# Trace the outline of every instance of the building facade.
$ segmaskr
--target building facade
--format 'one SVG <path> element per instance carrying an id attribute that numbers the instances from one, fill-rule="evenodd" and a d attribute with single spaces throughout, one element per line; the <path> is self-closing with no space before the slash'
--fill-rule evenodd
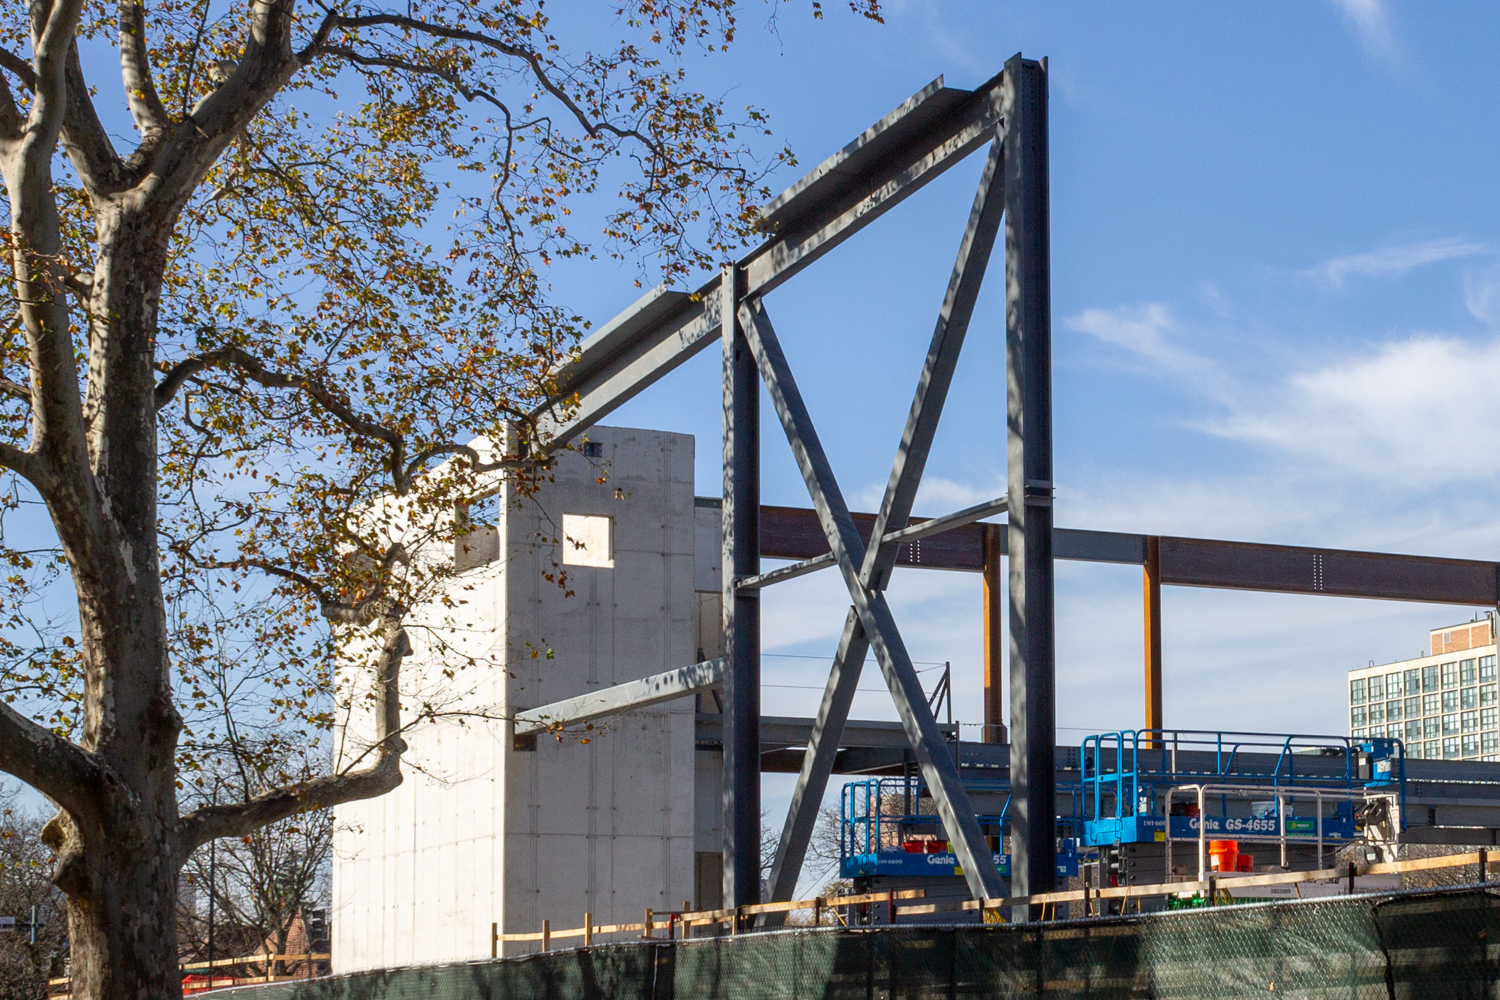
<path id="1" fill-rule="evenodd" d="M 1431 630 L 1427 656 L 1348 671 L 1348 716 L 1350 736 L 1398 738 L 1404 741 L 1408 758 L 1500 761 L 1500 692 L 1497 688 L 1496 641 L 1492 618 L 1487 618 Z"/>
<path id="2" fill-rule="evenodd" d="M 559 453 L 550 483 L 533 499 L 513 497 L 507 485 L 485 519 L 494 525 L 462 537 L 453 554 L 457 573 L 445 598 L 412 610 L 412 654 L 402 667 L 403 721 L 422 703 L 439 706 L 439 716 L 408 731 L 403 784 L 385 796 L 336 807 L 332 872 L 334 972 L 489 957 L 492 924 L 502 933 L 536 933 L 546 918 L 559 927 L 639 921 L 645 909 L 672 911 L 694 897 L 696 849 L 713 835 L 695 829 L 695 785 L 699 780 L 691 698 L 635 711 L 586 731 L 517 741 L 508 720 L 517 712 L 693 663 L 698 655 L 694 533 L 704 513 L 694 506 L 693 439 L 685 434 L 596 426 L 579 450 Z M 368 724 L 361 710 L 339 727 L 338 747 L 362 745 L 345 737 Z M 537 943 L 506 942 L 500 954 L 535 951 Z"/>

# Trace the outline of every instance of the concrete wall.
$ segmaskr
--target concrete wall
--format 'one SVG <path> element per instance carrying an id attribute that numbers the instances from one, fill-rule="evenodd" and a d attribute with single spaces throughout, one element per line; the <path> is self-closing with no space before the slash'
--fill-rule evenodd
<path id="1" fill-rule="evenodd" d="M 488 956 L 491 921 L 507 932 L 534 932 L 545 917 L 557 928 L 577 926 L 588 910 L 596 923 L 639 921 L 644 908 L 674 909 L 693 896 L 695 848 L 693 703 L 690 698 L 609 720 L 598 730 L 539 739 L 534 750 L 515 750 L 502 719 L 518 711 L 695 662 L 698 642 L 692 438 L 663 432 L 597 427 L 588 434 L 598 456 L 567 452 L 558 458 L 555 477 L 533 499 L 502 493 L 494 548 L 472 535 L 450 595 L 459 604 L 420 610 L 429 629 L 411 629 L 415 651 L 403 669 L 403 702 L 436 704 L 459 714 L 412 730 L 404 784 L 383 798 L 336 809 L 332 927 L 335 972 Z M 614 544 L 604 555 L 563 536 L 579 516 L 610 519 Z M 521 944 L 502 953 L 533 950 Z"/>

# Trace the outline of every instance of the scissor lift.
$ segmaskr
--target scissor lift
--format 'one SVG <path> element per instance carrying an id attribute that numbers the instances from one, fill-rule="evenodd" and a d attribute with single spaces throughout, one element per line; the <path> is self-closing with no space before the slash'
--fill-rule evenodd
<path id="1" fill-rule="evenodd" d="M 1215 839 L 1281 843 L 1282 865 L 1286 864 L 1288 845 L 1318 845 L 1340 846 L 1362 838 L 1394 842 L 1404 828 L 1406 767 L 1403 743 L 1397 739 L 1177 730 L 1129 730 L 1090 736 L 1083 741 L 1080 758 L 1084 819 L 1081 832 L 1082 843 L 1089 846 Z"/>

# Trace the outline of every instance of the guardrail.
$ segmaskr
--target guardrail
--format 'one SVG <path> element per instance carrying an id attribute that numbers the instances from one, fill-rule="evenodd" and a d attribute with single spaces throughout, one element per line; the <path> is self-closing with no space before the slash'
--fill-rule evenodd
<path id="1" fill-rule="evenodd" d="M 881 892 L 751 905 L 719 910 L 657 912 L 647 908 L 642 923 L 593 925 L 591 913 L 584 913 L 584 926 L 553 931 L 545 919 L 539 932 L 500 934 L 497 923 L 490 924 L 491 957 L 497 957 L 501 942 L 540 942 L 543 950 L 550 950 L 553 939 L 582 938 L 584 947 L 592 944 L 595 935 L 634 933 L 645 939 L 654 939 L 656 930 L 664 931 L 663 939 L 690 938 L 692 927 L 730 925 L 732 934 L 748 929 L 749 919 L 761 914 L 813 910 L 815 925 L 821 922 L 822 911 L 834 912 L 848 906 L 886 903 L 889 920 L 897 916 L 980 910 L 987 915 L 1006 908 L 1039 907 L 1045 920 L 1049 912 L 1055 916 L 1059 904 L 1082 902 L 1085 916 L 1097 915 L 1095 907 L 1102 900 L 1120 900 L 1122 911 L 1132 899 L 1138 903 L 1148 898 L 1205 893 L 1206 905 L 1216 905 L 1230 885 L 1239 888 L 1347 880 L 1352 895 L 1357 877 L 1474 866 L 1480 883 L 1500 867 L 1500 858 L 1483 849 L 1476 852 L 1362 865 L 1352 863 L 1336 868 L 1254 875 L 1226 873 L 1227 879 L 1212 874 L 1209 878 L 1142 885 L 1083 889 L 1014 897 L 967 900 L 954 905 L 939 903 L 898 905 L 898 901 L 925 898 L 924 889 Z"/>
<path id="2" fill-rule="evenodd" d="M 330 961 L 331 953 L 280 954 L 267 952 L 253 955 L 208 961 L 179 964 L 179 971 L 190 974 L 184 977 L 183 992 L 187 994 L 234 986 L 313 978 L 312 963 Z M 47 1000 L 71 1000 L 71 977 L 47 980 Z M 266 973 L 251 976 L 215 975 L 212 970 L 237 966 L 257 965 L 266 964 Z M 274 971 L 278 963 L 284 966 L 293 963 L 307 963 L 307 972 L 295 975 L 276 975 Z M 210 970 L 206 976 L 190 975 L 195 970 Z M 196 979 L 206 980 L 200 983 L 188 983 Z"/>

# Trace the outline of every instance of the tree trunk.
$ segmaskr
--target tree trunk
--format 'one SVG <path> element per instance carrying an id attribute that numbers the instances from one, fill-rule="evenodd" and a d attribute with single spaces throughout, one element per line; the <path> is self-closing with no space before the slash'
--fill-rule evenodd
<path id="1" fill-rule="evenodd" d="M 167 1000 L 181 996 L 176 922 L 178 838 L 175 753 L 182 722 L 173 702 L 157 534 L 157 462 L 153 362 L 159 293 L 171 220 L 138 210 L 101 213 L 89 342 L 89 388 L 85 403 L 90 465 L 104 499 L 103 510 L 66 512 L 74 516 L 58 523 L 78 593 L 85 678 L 83 746 L 102 759 L 112 780 L 101 790 L 99 811 L 89 817 L 71 816 L 58 825 L 62 843 L 56 880 L 67 894 L 73 968 L 73 995 L 81 1000 Z"/>

